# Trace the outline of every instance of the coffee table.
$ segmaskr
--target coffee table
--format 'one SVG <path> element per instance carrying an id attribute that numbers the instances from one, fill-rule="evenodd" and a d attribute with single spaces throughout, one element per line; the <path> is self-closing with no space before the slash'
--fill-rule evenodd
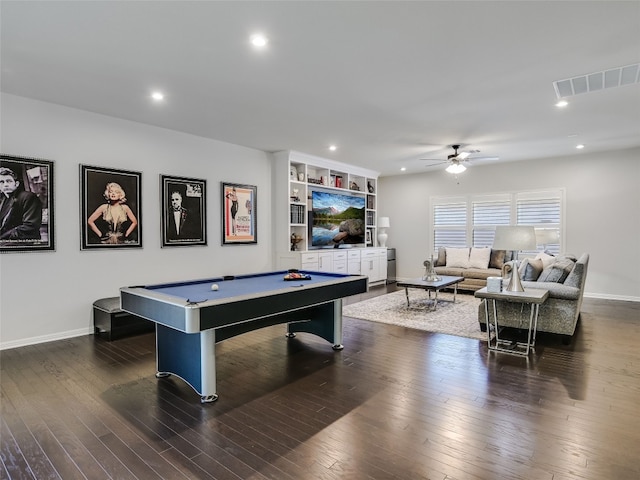
<path id="1" fill-rule="evenodd" d="M 453 299 L 454 304 L 456 300 L 457 288 L 457 284 L 463 281 L 464 277 L 450 276 L 440 276 L 438 281 L 426 281 L 421 277 L 409 280 L 397 282 L 397 286 L 406 288 L 405 289 L 408 307 L 410 305 L 409 296 L 409 288 L 416 288 L 428 291 L 429 295 L 429 299 L 431 299 L 431 291 L 435 292 L 435 296 L 433 302 L 433 310 L 436 310 L 438 301 L 438 293 L 442 288 L 453 286 L 454 290 Z"/>
<path id="2" fill-rule="evenodd" d="M 539 309 L 540 305 L 545 302 L 549 295 L 548 289 L 532 289 L 528 288 L 523 292 L 511 292 L 507 291 L 495 292 L 490 292 L 484 287 L 474 293 L 474 296 L 485 300 L 485 316 L 487 327 L 487 343 L 489 350 L 497 351 L 511 354 L 528 356 L 531 348 L 535 348 L 535 342 Z M 497 301 L 502 301 L 525 304 L 529 304 L 531 308 L 529 317 L 527 342 L 512 342 L 505 340 L 499 338 L 499 331 Z M 495 342 L 492 343 L 490 330 L 490 314 L 492 311 L 495 338 Z M 509 345 L 503 348 L 504 343 Z M 490 302 L 492 309 L 489 308 Z"/>

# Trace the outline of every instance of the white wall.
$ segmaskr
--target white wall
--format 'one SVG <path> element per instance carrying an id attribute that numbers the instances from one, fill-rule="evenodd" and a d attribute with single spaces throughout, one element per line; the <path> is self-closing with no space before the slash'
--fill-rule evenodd
<path id="1" fill-rule="evenodd" d="M 10 95 L 0 95 L 0 152 L 7 154 L 43 158 L 55 161 L 55 190 L 56 252 L 0 254 L 0 349 L 93 332 L 91 305 L 98 298 L 118 295 L 121 286 L 269 270 L 273 268 L 272 201 L 272 164 L 265 152 Z M 460 184 L 443 171 L 380 178 L 378 186 L 378 215 L 391 217 L 388 246 L 397 248 L 398 278 L 418 277 L 422 272 L 422 262 L 429 254 L 427 245 L 429 196 L 475 194 L 560 187 L 566 188 L 566 252 L 590 252 L 591 258 L 586 290 L 590 296 L 640 301 L 640 214 L 640 149 L 599 154 L 585 154 L 563 158 L 473 167 L 460 176 Z M 144 249 L 80 251 L 79 164 L 142 171 L 142 216 Z M 160 248 L 160 174 L 206 179 L 209 246 Z M 220 181 L 254 184 L 258 186 L 258 245 L 220 246 Z"/>
<path id="2" fill-rule="evenodd" d="M 0 111 L 1 151 L 5 154 L 43 158 L 54 161 L 54 182 L 56 252 L 14 253 L 0 255 L 0 349 L 93 332 L 91 305 L 96 299 L 119 295 L 119 288 L 127 285 L 155 283 L 220 275 L 272 270 L 271 193 L 271 162 L 265 152 L 10 95 L 2 94 Z M 131 249 L 80 251 L 79 164 L 142 171 L 142 205 L 143 249 Z M 207 181 L 208 246 L 161 248 L 159 174 L 199 178 Z M 258 245 L 221 245 L 221 181 L 257 185 L 257 201 Z"/>
<path id="3" fill-rule="evenodd" d="M 391 225 L 387 246 L 397 248 L 397 277 L 403 279 L 420 276 L 423 271 L 422 263 L 430 254 L 428 247 L 429 196 L 481 194 L 564 187 L 566 194 L 566 226 L 565 251 L 577 254 L 589 252 L 590 261 L 585 292 L 587 296 L 640 301 L 640 148 L 622 151 L 576 155 L 563 158 L 473 166 L 459 176 L 459 185 L 455 182 L 454 177 L 442 170 L 431 173 L 403 175 L 380 178 L 378 183 L 379 215 L 391 217 Z"/>

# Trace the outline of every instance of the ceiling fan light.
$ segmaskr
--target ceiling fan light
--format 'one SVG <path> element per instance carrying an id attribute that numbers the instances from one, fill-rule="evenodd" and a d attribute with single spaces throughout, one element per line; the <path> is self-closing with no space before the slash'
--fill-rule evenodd
<path id="1" fill-rule="evenodd" d="M 464 172 L 467 168 L 463 165 L 458 163 L 454 163 L 447 167 L 446 170 L 449 173 L 454 174 L 458 174 Z"/>

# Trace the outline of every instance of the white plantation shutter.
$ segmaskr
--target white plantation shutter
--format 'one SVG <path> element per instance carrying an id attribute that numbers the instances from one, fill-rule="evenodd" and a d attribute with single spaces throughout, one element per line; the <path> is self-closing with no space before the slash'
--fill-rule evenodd
<path id="1" fill-rule="evenodd" d="M 465 201 L 461 202 L 435 204 L 433 208 L 433 218 L 434 246 L 436 251 L 440 247 L 466 247 L 467 206 Z"/>
<path id="2" fill-rule="evenodd" d="M 563 198 L 562 191 L 550 192 L 535 192 L 521 193 L 516 195 L 516 225 L 529 225 L 539 229 L 562 231 L 562 212 Z M 544 249 L 554 254 L 559 254 L 561 250 L 561 243 L 538 245 L 538 250 Z M 560 234 L 560 242 L 563 242 Z"/>
<path id="3" fill-rule="evenodd" d="M 432 219 L 430 227 L 434 253 L 441 247 L 484 247 L 492 245 L 495 233 L 495 227 L 499 225 L 531 225 L 539 229 L 563 231 L 564 190 L 558 190 L 495 194 L 461 197 L 434 197 L 430 198 Z M 560 242 L 556 244 L 538 245 L 538 251 L 544 248 L 554 254 L 561 253 L 563 240 L 560 235 Z"/>
<path id="4" fill-rule="evenodd" d="M 472 222 L 472 246 L 477 247 L 490 247 L 493 243 L 495 232 L 495 227 L 499 225 L 509 225 L 511 214 L 511 203 L 509 195 L 501 195 L 483 199 L 472 200 L 473 217 Z"/>

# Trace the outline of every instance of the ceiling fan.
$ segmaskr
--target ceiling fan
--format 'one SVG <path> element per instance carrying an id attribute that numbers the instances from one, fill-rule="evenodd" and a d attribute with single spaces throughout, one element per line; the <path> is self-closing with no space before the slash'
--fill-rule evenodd
<path id="1" fill-rule="evenodd" d="M 458 150 L 461 146 L 460 144 L 454 144 L 450 146 L 454 150 L 453 154 L 448 155 L 447 160 L 433 159 L 422 159 L 420 160 L 439 162 L 431 165 L 427 165 L 427 167 L 432 167 L 444 164 L 449 164 L 446 169 L 447 173 L 458 174 L 464 172 L 466 169 L 465 163 L 472 161 L 489 160 L 498 160 L 499 157 L 472 157 L 472 155 L 480 152 L 480 150 L 471 150 L 463 151 L 459 153 Z"/>

